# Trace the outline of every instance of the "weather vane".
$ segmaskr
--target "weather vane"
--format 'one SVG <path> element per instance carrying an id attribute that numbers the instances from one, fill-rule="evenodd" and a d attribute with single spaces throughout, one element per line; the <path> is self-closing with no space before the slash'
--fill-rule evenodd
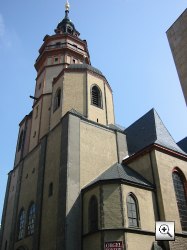
<path id="1" fill-rule="evenodd" d="M 66 1 L 65 7 L 66 11 L 69 11 L 70 7 L 69 1 L 67 0 Z"/>

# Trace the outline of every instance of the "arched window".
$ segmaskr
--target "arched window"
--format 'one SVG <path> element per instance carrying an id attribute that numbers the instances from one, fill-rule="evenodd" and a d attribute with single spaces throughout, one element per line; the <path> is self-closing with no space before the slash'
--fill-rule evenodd
<path id="1" fill-rule="evenodd" d="M 93 195 L 90 199 L 89 204 L 88 219 L 89 225 L 88 224 L 89 228 L 89 231 L 94 231 L 98 229 L 98 205 L 97 198 L 94 196 Z"/>
<path id="2" fill-rule="evenodd" d="M 55 94 L 53 108 L 53 112 L 57 110 L 60 106 L 61 100 L 61 89 L 60 88 L 58 89 L 57 90 Z"/>
<path id="3" fill-rule="evenodd" d="M 19 137 L 18 148 L 18 153 L 21 149 L 23 140 L 23 130 L 22 130 Z"/>
<path id="4" fill-rule="evenodd" d="M 173 181 L 176 198 L 178 207 L 181 224 L 181 226 L 183 231 L 187 231 L 187 203 L 185 189 L 185 178 L 182 172 L 180 173 L 179 171 L 175 170 L 174 171 L 172 174 Z"/>
<path id="5" fill-rule="evenodd" d="M 100 90 L 99 87 L 98 88 L 95 84 L 91 89 L 91 104 L 96 106 L 100 108 L 102 108 L 102 95 Z"/>
<path id="6" fill-rule="evenodd" d="M 35 211 L 36 213 L 35 205 L 36 204 L 32 203 L 29 209 L 28 214 L 27 229 L 27 235 L 32 235 L 34 233 L 35 219 L 36 216 Z"/>
<path id="7" fill-rule="evenodd" d="M 129 227 L 139 227 L 138 209 L 138 203 L 136 198 L 133 194 L 129 194 L 127 197 L 127 209 L 128 221 Z"/>
<path id="8" fill-rule="evenodd" d="M 67 29 L 67 33 L 72 34 L 73 32 L 72 33 L 72 28 L 68 26 Z"/>
<path id="9" fill-rule="evenodd" d="M 25 215 L 26 217 L 25 212 L 23 208 L 20 212 L 18 222 L 18 240 L 20 240 L 24 238 L 25 224 Z"/>

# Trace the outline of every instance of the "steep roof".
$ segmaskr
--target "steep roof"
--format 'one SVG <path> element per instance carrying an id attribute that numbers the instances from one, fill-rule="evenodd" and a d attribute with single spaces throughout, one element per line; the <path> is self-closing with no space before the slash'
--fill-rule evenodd
<path id="1" fill-rule="evenodd" d="M 187 153 L 187 137 L 184 138 L 177 143 L 177 144 L 181 149 Z"/>
<path id="2" fill-rule="evenodd" d="M 153 185 L 149 182 L 142 176 L 138 173 L 126 165 L 118 164 L 120 163 L 116 163 L 113 165 L 103 173 L 86 186 L 87 187 L 96 183 L 100 181 L 115 180 L 122 180 L 128 184 L 132 184 L 149 188 L 153 188 Z"/>
<path id="3" fill-rule="evenodd" d="M 127 138 L 127 142 L 129 153 L 131 154 L 135 153 L 144 148 L 150 145 L 155 143 L 167 148 L 178 152 L 184 154 L 186 154 L 176 143 L 164 125 L 158 114 L 155 110 L 156 109 L 152 109 L 131 125 L 126 129 L 125 128 L 125 133 Z"/>

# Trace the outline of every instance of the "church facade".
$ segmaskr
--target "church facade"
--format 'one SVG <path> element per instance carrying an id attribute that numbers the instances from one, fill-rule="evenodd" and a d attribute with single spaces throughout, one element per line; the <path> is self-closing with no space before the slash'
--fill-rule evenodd
<path id="1" fill-rule="evenodd" d="M 187 249 L 187 154 L 175 142 L 167 130 L 156 111 L 152 109 L 126 129 L 115 125 L 113 98 L 111 86 L 100 70 L 91 66 L 89 53 L 86 41 L 79 38 L 79 33 L 69 18 L 69 5 L 67 1 L 64 19 L 60 22 L 55 30 L 55 35 L 45 35 L 35 66 L 37 73 L 33 107 L 31 112 L 20 122 L 20 126 L 15 158 L 14 168 L 9 172 L 2 219 L 1 244 L 1 250 L 102 250 L 110 249 L 127 250 L 172 249 L 181 250 Z M 175 221 L 175 241 L 155 241 L 155 221 Z"/>

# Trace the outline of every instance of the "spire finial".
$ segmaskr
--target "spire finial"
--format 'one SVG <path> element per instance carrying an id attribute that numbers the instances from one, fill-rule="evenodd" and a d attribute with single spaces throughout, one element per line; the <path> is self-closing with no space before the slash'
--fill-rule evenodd
<path id="1" fill-rule="evenodd" d="M 67 1 L 69 0 L 66 0 L 65 9 L 65 10 L 69 12 L 70 6 L 69 2 Z"/>

